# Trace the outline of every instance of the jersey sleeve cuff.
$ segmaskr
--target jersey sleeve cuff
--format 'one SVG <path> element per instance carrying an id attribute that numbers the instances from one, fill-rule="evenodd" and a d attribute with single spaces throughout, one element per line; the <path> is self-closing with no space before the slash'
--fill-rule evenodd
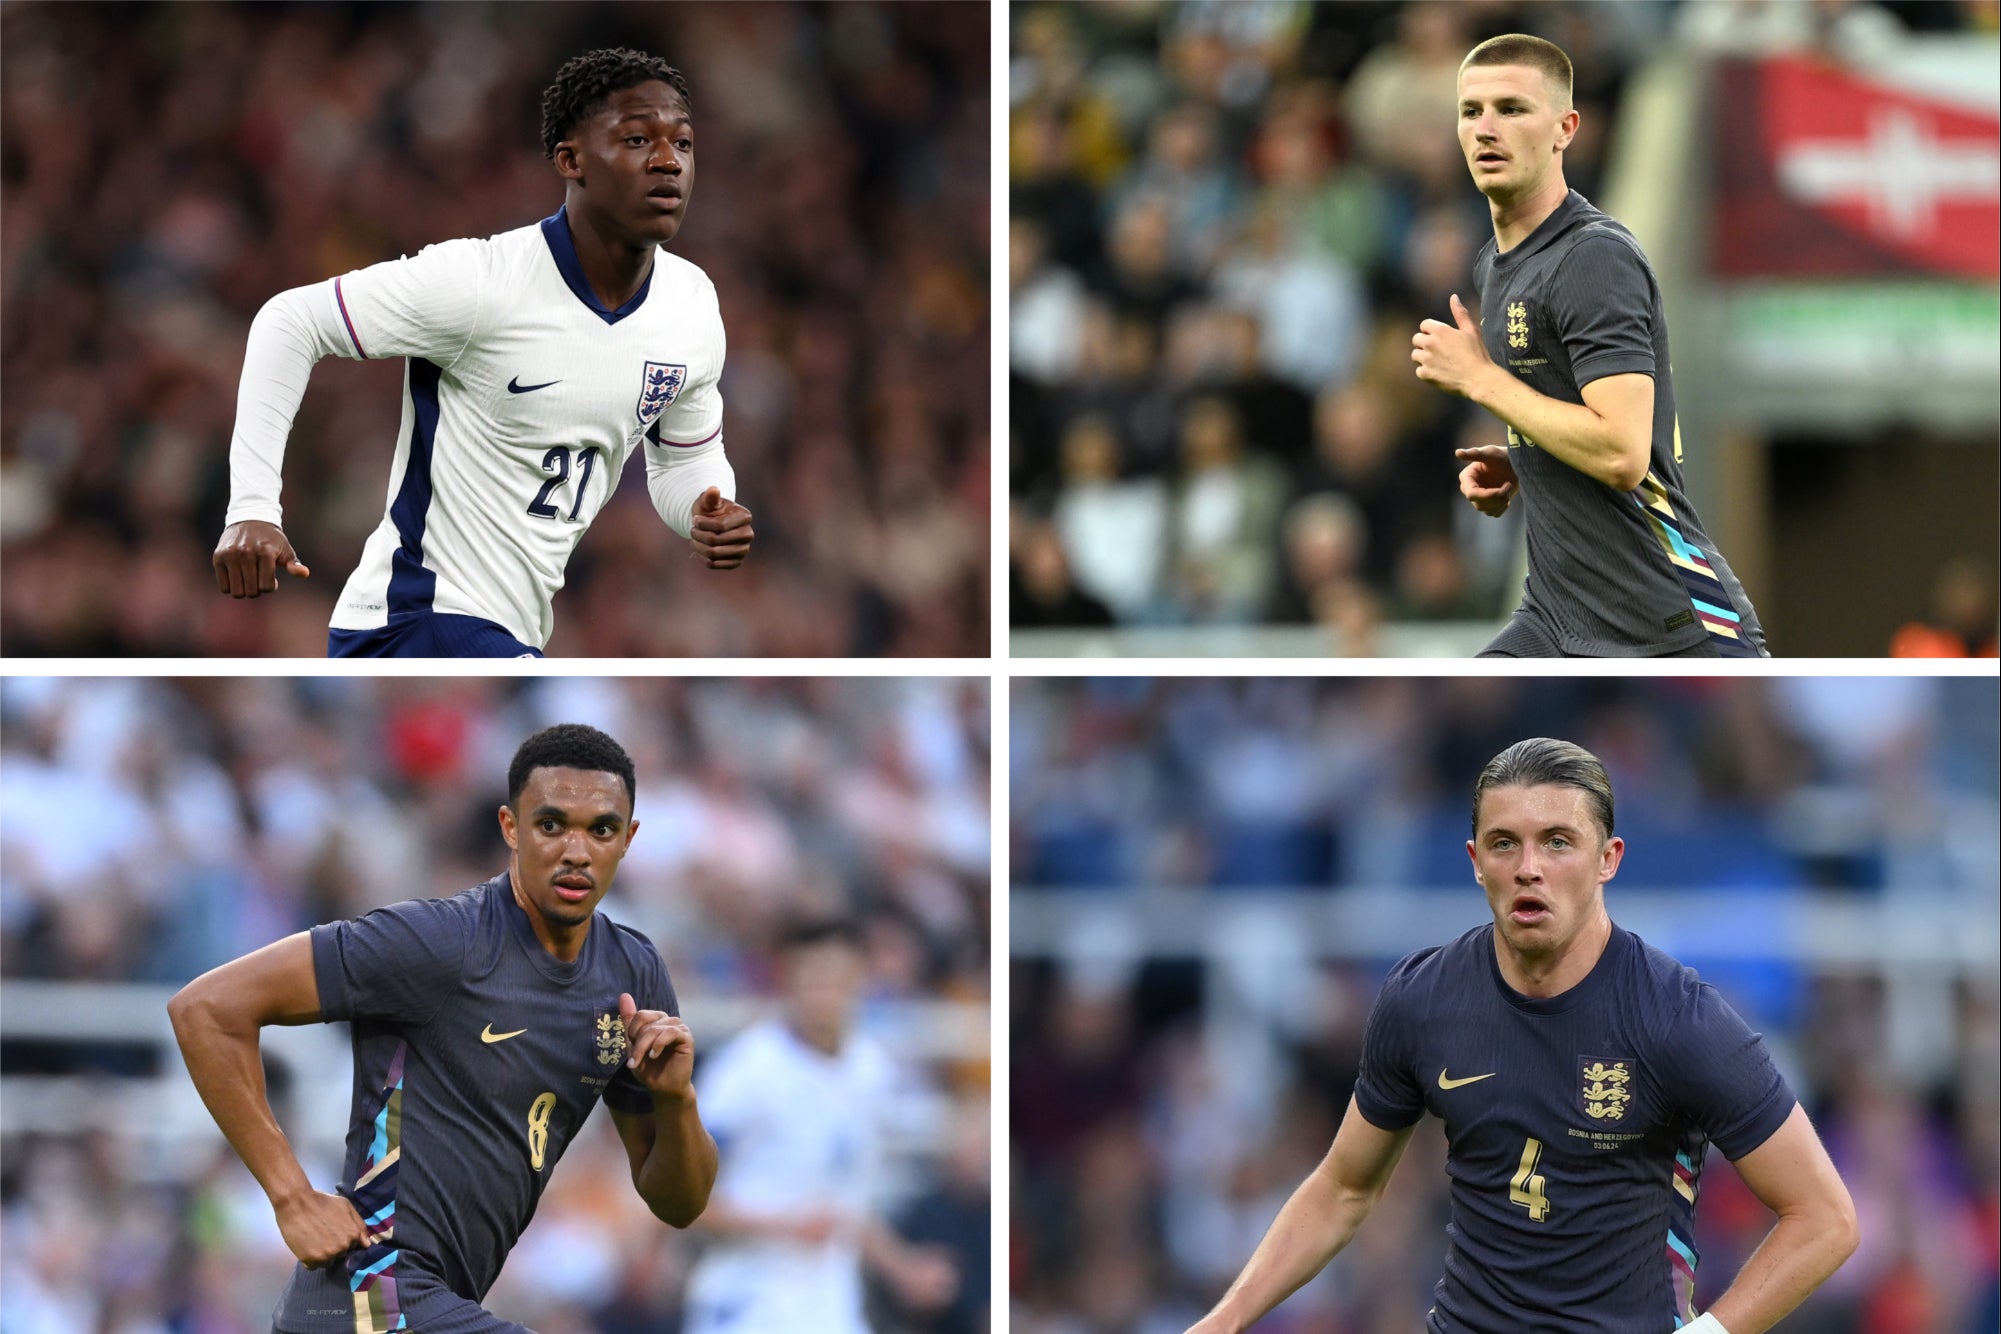
<path id="1" fill-rule="evenodd" d="M 1726 1158 L 1734 1162 L 1762 1146 L 1789 1118 L 1798 1101 L 1789 1089 L 1782 1082 L 1762 1107 L 1739 1128 L 1733 1129 L 1729 1134 L 1716 1136 L 1713 1141 Z"/>
<path id="2" fill-rule="evenodd" d="M 350 1018 L 352 1011 L 340 949 L 339 933 L 345 923 L 333 922 L 312 927 L 309 933 L 320 1005 L 320 1017 L 323 1022 L 340 1021 Z"/>
<path id="3" fill-rule="evenodd" d="M 1387 1131 L 1400 1131 L 1414 1125 L 1423 1115 L 1423 1108 L 1407 1113 L 1380 1102 L 1358 1082 L 1354 1092 L 1356 1109 L 1372 1125 L 1379 1129 Z"/>
<path id="4" fill-rule="evenodd" d="M 1573 363 L 1573 376 L 1580 390 L 1590 382 L 1616 374 L 1638 373 L 1654 377 L 1658 372 L 1653 356 L 1633 353 L 1608 353 Z"/>

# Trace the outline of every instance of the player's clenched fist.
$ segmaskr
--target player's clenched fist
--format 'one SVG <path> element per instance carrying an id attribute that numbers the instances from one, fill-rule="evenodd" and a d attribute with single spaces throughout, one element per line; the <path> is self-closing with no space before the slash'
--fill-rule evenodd
<path id="1" fill-rule="evenodd" d="M 309 1191 L 277 1202 L 274 1206 L 276 1220 L 286 1244 L 299 1260 L 309 1269 L 322 1268 L 351 1250 L 370 1245 L 373 1240 L 358 1212 L 346 1197 L 325 1192 Z"/>
<path id="2" fill-rule="evenodd" d="M 1505 446 L 1480 446 L 1455 450 L 1455 457 L 1467 463 L 1458 476 L 1461 494 L 1480 512 L 1491 517 L 1499 517 L 1505 512 L 1517 488 L 1517 479 Z"/>
<path id="3" fill-rule="evenodd" d="M 296 578 L 308 578 L 311 572 L 299 559 L 280 527 L 265 521 L 245 520 L 227 526 L 211 559 L 220 591 L 236 598 L 254 598 L 278 589 L 277 571 L 281 568 Z"/>
<path id="4" fill-rule="evenodd" d="M 630 993 L 620 993 L 620 1018 L 628 1039 L 628 1067 L 651 1093 L 662 1096 L 679 1096 L 689 1092 L 694 1058 L 694 1042 L 691 1031 L 679 1017 L 659 1011 L 638 1009 Z"/>
<path id="5" fill-rule="evenodd" d="M 729 569 L 740 565 L 747 554 L 754 538 L 751 512 L 743 506 L 722 496 L 719 488 L 711 486 L 694 502 L 690 538 L 711 569 Z"/>

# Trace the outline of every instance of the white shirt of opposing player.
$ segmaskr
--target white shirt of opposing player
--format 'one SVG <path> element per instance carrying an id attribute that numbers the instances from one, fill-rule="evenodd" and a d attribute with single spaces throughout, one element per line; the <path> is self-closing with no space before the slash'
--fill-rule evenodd
<path id="1" fill-rule="evenodd" d="M 881 1137 L 893 1068 L 885 1052 L 867 1037 L 851 1033 L 836 1056 L 804 1044 L 781 1020 L 753 1025 L 715 1055 L 697 1083 L 704 1121 L 719 1142 L 720 1166 L 713 1199 L 735 1210 L 789 1218 L 830 1211 L 853 1221 L 819 1246 L 771 1239 L 714 1242 L 697 1263 L 689 1282 L 690 1334 L 789 1334 L 806 1329 L 829 1334 L 865 1334 L 858 1225 L 875 1211 L 880 1185 Z"/>
<path id="2" fill-rule="evenodd" d="M 532 646 L 547 643 L 567 561 L 637 447 L 648 453 L 649 490 L 669 525 L 686 537 L 694 498 L 708 483 L 735 490 L 721 446 L 724 333 L 714 287 L 699 268 L 658 248 L 642 291 L 617 311 L 605 311 L 584 279 L 563 211 L 541 223 L 487 238 L 450 241 L 292 293 L 290 311 L 275 298 L 253 327 L 232 454 L 231 522 L 252 517 L 279 523 L 277 465 L 298 399 L 282 402 L 290 385 L 259 374 L 260 325 L 309 339 L 313 356 L 407 357 L 402 411 L 384 518 L 370 537 L 330 621 L 338 629 L 379 629 L 394 614 L 428 611 L 482 617 Z"/>

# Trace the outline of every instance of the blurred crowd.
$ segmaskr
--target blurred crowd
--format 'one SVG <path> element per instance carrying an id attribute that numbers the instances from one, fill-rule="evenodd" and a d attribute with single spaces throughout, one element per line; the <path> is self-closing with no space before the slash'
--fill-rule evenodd
<path id="1" fill-rule="evenodd" d="M 1195 0 L 1183 3 L 1011 6 L 1009 185 L 1011 624 L 1024 627 L 1316 624 L 1348 651 L 1366 652 L 1381 622 L 1443 622 L 1496 617 L 1516 602 L 1521 574 L 1520 514 L 1485 520 L 1458 497 L 1454 448 L 1497 442 L 1502 428 L 1490 415 L 1415 379 L 1408 340 L 1424 318 L 1448 319 L 1452 292 L 1478 314 L 1472 260 L 1492 234 L 1486 201 L 1473 189 L 1452 127 L 1457 67 L 1474 44 L 1507 31 L 1542 35 L 1571 54 L 1580 127 L 1564 158 L 1567 183 L 1600 206 L 1623 87 L 1639 62 L 1669 37 L 1721 49 L 1810 43 L 1823 25 L 1835 35 L 1992 22 L 1992 5 L 1511 3 L 1507 0 L 1317 3 L 1306 0 Z"/>
<path id="2" fill-rule="evenodd" d="M 530 225 L 561 206 L 560 182 L 539 149 L 539 96 L 566 58 L 620 43 L 660 54 L 687 74 L 702 137 L 701 185 L 673 251 L 704 268 L 717 286 L 728 336 L 726 440 L 744 501 L 757 514 L 758 553 L 737 573 L 710 577 L 657 518 L 638 479 L 629 477 L 579 548 L 558 601 L 553 655 L 985 655 L 987 651 L 989 464 L 989 27 L 982 8 L 944 4 L 617 5 L 8 5 L 0 20 L 0 268 L 4 403 L 0 405 L 1 640 L 8 655 L 323 654 L 326 617 L 385 503 L 400 394 L 401 363 L 320 363 L 285 457 L 287 532 L 314 575 L 272 600 L 238 605 L 216 593 L 209 563 L 227 501 L 227 455 L 245 332 L 273 294 L 443 241 Z"/>
<path id="3" fill-rule="evenodd" d="M 954 1248 L 962 1284 L 948 1308 L 922 1315 L 883 1306 L 880 1334 L 978 1334 L 986 1306 L 987 1052 L 915 1041 L 923 1001 L 987 1005 L 990 932 L 987 683 L 983 680 L 292 680 L 15 679 L 0 684 L 0 964 L 8 981 L 179 983 L 282 935 L 405 898 L 458 892 L 502 871 L 507 861 L 495 819 L 513 750 L 528 733 L 556 721 L 591 722 L 621 740 L 637 762 L 636 837 L 603 910 L 650 935 L 691 1012 L 732 999 L 764 1010 L 778 987 L 769 941 L 778 923 L 801 912 L 850 916 L 861 924 L 868 969 L 859 1022 L 902 1061 L 904 1154 L 892 1214 L 909 1236 Z M 168 1152 L 141 1135 L 14 1130 L 0 1144 L 0 1198 L 7 1234 L 0 1322 L 11 1334 L 262 1334 L 291 1263 L 264 1196 L 220 1138 Z M 603 1115 L 574 1144 L 489 1304 L 547 1334 L 619 1334 L 675 1330 L 694 1236 L 660 1228 L 630 1188 L 626 1158 Z M 8 1074 L 30 1060 L 110 1078 L 133 1060 L 115 1049 L 61 1052 L 15 1037 Z M 339 1144 L 301 1147 L 321 1181 L 338 1174 Z"/>
<path id="4" fill-rule="evenodd" d="M 1992 678 L 1801 678 L 1735 680 L 1452 678 L 1042 681 L 1014 692 L 1010 718 L 1011 864 L 1016 884 L 1087 888 L 1148 884 L 1275 887 L 1380 884 L 1435 888 L 1467 884 L 1464 851 L 1472 781 L 1487 760 L 1522 736 L 1557 735 L 1586 746 L 1605 761 L 1618 799 L 1618 828 L 1629 844 L 1619 884 L 1646 889 L 1717 883 L 1748 890 L 1952 890 L 1996 884 L 1997 700 Z"/>
<path id="5" fill-rule="evenodd" d="M 1024 1334 L 1177 1334 L 1222 1293 L 1290 1193 L 1325 1153 L 1353 1088 L 1364 1021 L 1391 958 L 1330 958 L 1317 938 L 1296 946 L 1252 933 L 1267 953 L 1234 955 L 1230 889 L 1243 871 L 1304 870 L 1299 843 L 1318 826 L 1319 875 L 1298 892 L 1461 886 L 1478 902 L 1464 856 L 1473 777 L 1489 757 L 1525 734 L 1574 738 L 1608 762 L 1629 855 L 1607 898 L 1616 921 L 1622 890 L 1700 888 L 1752 902 L 1791 892 L 1830 906 L 1895 895 L 1912 938 L 1992 927 L 1956 921 L 1948 904 L 1991 900 L 1997 884 L 1997 733 L 2001 712 L 1991 680 L 1627 681 L 1046 681 L 1011 693 L 1012 862 L 1016 892 L 1045 889 L 1034 942 L 1016 919 L 1011 987 L 1011 1328 Z M 1792 957 L 1796 943 L 1772 934 L 1769 956 L 1705 973 L 1765 1036 L 1816 1124 L 1859 1207 L 1863 1247 L 1784 1327 L 1808 1334 L 1965 1334 L 1996 1328 L 2001 1215 L 2001 985 L 1994 960 L 1959 971 L 1901 964 L 1830 965 Z M 1276 1334 L 1374 1334 L 1419 1329 L 1443 1260 L 1448 1204 L 1442 1133 L 1424 1120 L 1382 1201 L 1345 1255 L 1258 1328 Z M 1699 1307 L 1721 1292 L 1773 1221 L 1719 1155 L 1710 1155 L 1697 1218 Z M 1145 927 L 1106 928 L 1119 891 L 1160 885 L 1212 886 L 1198 956 L 1143 946 Z M 1700 855 L 1678 866 L 1649 859 L 1650 846 L 1678 837 Z M 1433 864 L 1403 846 L 1419 831 L 1447 854 Z M 1293 813 L 1261 828 L 1247 821 L 1259 809 Z M 1747 855 L 1735 846 L 1764 828 L 1763 848 Z"/>

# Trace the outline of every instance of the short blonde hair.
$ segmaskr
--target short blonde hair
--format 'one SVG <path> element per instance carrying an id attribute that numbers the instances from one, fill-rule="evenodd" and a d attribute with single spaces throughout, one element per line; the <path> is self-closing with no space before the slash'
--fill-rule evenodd
<path id="1" fill-rule="evenodd" d="M 1516 33 L 1491 38 L 1477 45 L 1462 61 L 1460 72 L 1472 66 L 1520 65 L 1539 70 L 1554 93 L 1558 110 L 1568 110 L 1572 104 L 1573 69 L 1571 60 L 1560 47 L 1540 37 Z"/>

